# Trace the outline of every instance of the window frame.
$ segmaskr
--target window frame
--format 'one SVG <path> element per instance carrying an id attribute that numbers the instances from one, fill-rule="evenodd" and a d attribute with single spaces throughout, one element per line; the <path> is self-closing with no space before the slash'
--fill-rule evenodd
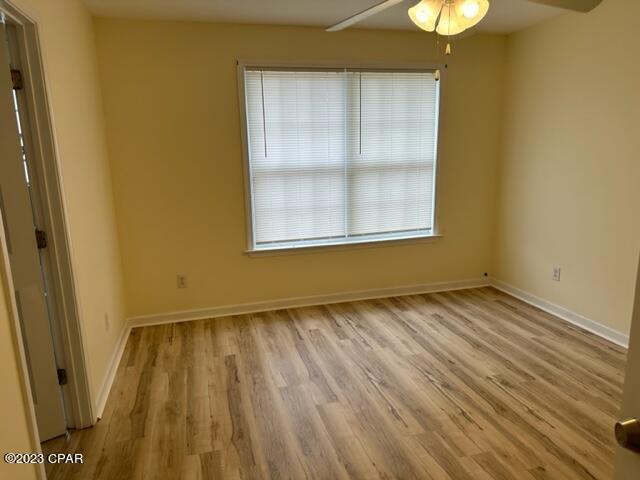
<path id="1" fill-rule="evenodd" d="M 430 242 L 443 236 L 440 225 L 440 183 L 439 161 L 442 151 L 441 144 L 443 120 L 442 102 L 445 80 L 446 65 L 434 62 L 414 63 L 390 63 L 376 64 L 356 62 L 296 62 L 261 60 L 238 60 L 236 62 L 242 154 L 245 212 L 245 228 L 246 246 L 244 253 L 251 255 L 273 255 L 308 252 L 332 249 L 344 249 L 387 246 L 398 244 Z M 410 234 L 406 236 L 396 236 L 385 238 L 385 235 L 377 235 L 350 241 L 323 241 L 293 244 L 272 245 L 266 248 L 256 248 L 254 230 L 254 209 L 252 193 L 246 104 L 245 69 L 289 69 L 294 70 L 317 69 L 322 71 L 331 70 L 345 70 L 399 72 L 431 72 L 440 71 L 440 78 L 437 93 L 436 106 L 437 110 L 436 123 L 434 170 L 433 214 L 431 233 L 422 235 Z"/>

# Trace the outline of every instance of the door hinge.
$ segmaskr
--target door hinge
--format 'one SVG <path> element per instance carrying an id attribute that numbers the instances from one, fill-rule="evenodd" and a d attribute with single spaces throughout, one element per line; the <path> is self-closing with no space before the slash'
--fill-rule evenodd
<path id="1" fill-rule="evenodd" d="M 12 87 L 15 90 L 22 90 L 23 88 L 23 79 L 21 71 L 16 69 L 11 69 L 11 73 Z"/>
<path id="2" fill-rule="evenodd" d="M 66 370 L 64 369 L 57 369 L 57 373 L 58 381 L 59 385 L 65 385 L 68 383 L 67 374 Z"/>
<path id="3" fill-rule="evenodd" d="M 42 249 L 46 248 L 48 244 L 46 232 L 38 229 L 36 229 L 35 232 L 36 240 L 38 249 Z"/>

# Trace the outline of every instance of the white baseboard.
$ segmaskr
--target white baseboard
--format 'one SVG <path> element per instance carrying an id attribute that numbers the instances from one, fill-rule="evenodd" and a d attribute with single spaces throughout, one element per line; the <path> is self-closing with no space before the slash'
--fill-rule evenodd
<path id="1" fill-rule="evenodd" d="M 98 420 L 102 417 L 106 403 L 114 381 L 116 373 L 132 328 L 125 322 L 115 349 L 112 355 L 106 375 L 97 397 L 94 413 Z"/>
<path id="2" fill-rule="evenodd" d="M 202 309 L 182 311 L 132 317 L 128 322 L 129 327 L 136 327 L 205 319 L 226 316 L 261 312 L 280 309 L 310 306 L 389 297 L 473 288 L 491 285 L 487 277 L 455 281 L 367 290 L 302 297 L 297 297 L 266 301 L 214 307 Z"/>
<path id="3" fill-rule="evenodd" d="M 629 339 L 628 335 L 618 331 L 563 307 L 555 304 L 497 279 L 491 279 L 491 285 L 495 288 L 538 308 L 560 318 L 581 328 L 597 335 L 623 347 L 628 348 Z"/>

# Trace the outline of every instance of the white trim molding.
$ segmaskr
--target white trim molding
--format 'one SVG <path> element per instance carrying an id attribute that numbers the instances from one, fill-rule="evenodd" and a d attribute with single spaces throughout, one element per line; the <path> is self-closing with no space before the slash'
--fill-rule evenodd
<path id="1" fill-rule="evenodd" d="M 131 328 L 136 327 L 188 321 L 261 312 L 286 308 L 292 308 L 345 302 L 399 296 L 457 290 L 489 286 L 491 281 L 487 278 L 481 278 L 386 288 L 366 290 L 301 297 L 296 297 L 232 305 L 220 306 L 194 310 L 181 311 L 133 317 L 129 319 L 128 324 Z"/>
<path id="2" fill-rule="evenodd" d="M 105 406 L 116 376 L 117 371 L 121 360 L 131 331 L 131 328 L 126 321 L 120 335 L 116 348 L 113 353 L 106 374 L 99 392 L 96 398 L 94 409 L 97 421 L 102 418 Z"/>
<path id="3" fill-rule="evenodd" d="M 618 331 L 577 313 L 532 294 L 500 280 L 492 279 L 490 284 L 495 288 L 557 317 L 601 337 L 623 347 L 628 348 L 629 340 L 629 335 Z"/>
<path id="4" fill-rule="evenodd" d="M 243 163 L 246 248 L 245 252 L 249 257 L 299 254 L 321 250 L 340 250 L 346 248 L 365 248 L 434 241 L 444 234 L 440 224 L 440 204 L 441 192 L 439 159 L 444 158 L 442 142 L 446 113 L 442 107 L 444 90 L 446 89 L 446 64 L 442 62 L 397 62 L 369 63 L 356 60 L 350 61 L 343 60 L 311 62 L 307 60 L 297 61 L 286 61 L 274 59 L 236 59 L 236 73 L 238 96 L 238 102 Z M 254 219 L 254 211 L 248 137 L 245 74 L 248 69 L 295 69 L 347 70 L 360 71 L 369 70 L 399 72 L 440 72 L 440 80 L 436 82 L 436 105 L 434 174 L 432 205 L 432 223 L 430 233 L 425 235 L 415 235 L 406 237 L 372 238 L 364 237 L 358 241 L 340 241 L 290 245 L 283 244 L 276 246 L 257 248 L 255 244 Z"/>
<path id="5" fill-rule="evenodd" d="M 48 267 L 45 271 L 50 289 L 54 324 L 58 331 L 62 349 L 57 366 L 67 370 L 68 384 L 63 387 L 67 427 L 84 428 L 93 425 L 94 416 L 88 370 L 89 368 L 85 341 L 81 324 L 77 286 L 72 257 L 71 240 L 69 229 L 54 126 L 38 29 L 38 19 L 15 5 L 15 0 L 0 0 L 0 12 L 5 14 L 16 27 L 16 45 L 25 83 L 26 117 L 30 125 L 32 162 L 35 191 L 42 201 L 41 224 L 51 240 L 44 257 Z"/>

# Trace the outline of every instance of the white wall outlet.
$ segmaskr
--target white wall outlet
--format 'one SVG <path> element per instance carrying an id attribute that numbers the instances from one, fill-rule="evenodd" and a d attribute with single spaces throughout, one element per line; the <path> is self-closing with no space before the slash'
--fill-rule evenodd
<path id="1" fill-rule="evenodd" d="M 107 331 L 107 333 L 110 329 L 110 323 L 109 314 L 107 313 L 105 313 L 104 318 L 105 331 Z"/>
<path id="2" fill-rule="evenodd" d="M 552 280 L 555 281 L 559 282 L 560 281 L 561 273 L 561 268 L 558 266 L 557 266 L 553 268 L 553 273 Z"/>
<path id="3" fill-rule="evenodd" d="M 177 288 L 187 288 L 187 279 L 186 275 L 182 274 L 178 274 L 177 277 Z"/>

